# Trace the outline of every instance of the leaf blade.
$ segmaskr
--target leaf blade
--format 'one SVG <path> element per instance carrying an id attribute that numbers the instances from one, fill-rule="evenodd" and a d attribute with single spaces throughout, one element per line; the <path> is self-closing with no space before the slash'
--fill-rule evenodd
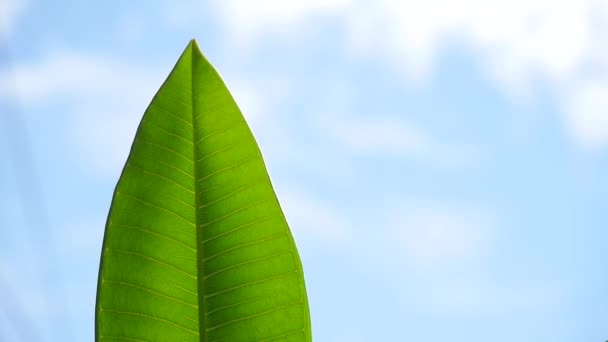
<path id="1" fill-rule="evenodd" d="M 108 336 L 147 340 L 214 341 L 252 341 L 269 340 L 310 341 L 310 320 L 301 264 L 294 242 L 272 186 L 258 146 L 243 116 L 218 73 L 204 57 L 195 42 L 191 41 L 146 111 L 136 134 L 128 159 L 116 188 L 107 222 L 100 268 L 96 314 L 96 340 Z"/>

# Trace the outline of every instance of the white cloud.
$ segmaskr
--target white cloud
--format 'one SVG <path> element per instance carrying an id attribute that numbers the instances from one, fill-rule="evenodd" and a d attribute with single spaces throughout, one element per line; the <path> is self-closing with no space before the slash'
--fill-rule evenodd
<path id="1" fill-rule="evenodd" d="M 312 19 L 324 16 L 338 18 L 346 30 L 350 48 L 356 55 L 384 60 L 405 73 L 408 79 L 425 80 L 433 71 L 435 62 L 447 43 L 457 43 L 474 51 L 480 58 L 489 78 L 501 85 L 506 93 L 516 99 L 534 94 L 535 84 L 539 81 L 550 89 L 557 98 L 565 99 L 563 110 L 568 116 L 566 123 L 574 141 L 584 147 L 603 147 L 608 145 L 608 132 L 596 128 L 606 124 L 606 108 L 589 110 L 587 95 L 581 95 L 577 88 L 580 82 L 586 83 L 589 74 L 593 74 L 595 81 L 603 87 L 608 86 L 608 48 L 604 42 L 608 32 L 608 2 L 604 0 L 539 0 L 491 1 L 465 0 L 456 2 L 444 0 L 419 1 L 381 0 L 373 2 L 350 0 L 319 1 L 315 0 L 307 1 L 302 0 L 285 2 L 271 0 L 253 3 L 243 0 L 226 0 L 217 5 L 224 24 L 239 45 L 251 45 L 252 41 L 273 32 L 301 33 L 314 28 L 319 22 Z"/>
<path id="2" fill-rule="evenodd" d="M 0 94 L 11 97 L 17 97 L 24 106 L 26 116 L 48 115 L 50 106 L 58 105 L 61 111 L 52 110 L 53 115 L 57 115 L 58 122 L 66 121 L 66 133 L 69 140 L 79 142 L 72 145 L 80 155 L 79 159 L 87 161 L 86 169 L 99 175 L 117 175 L 126 157 L 137 125 L 146 107 L 167 73 L 148 67 L 131 65 L 101 56 L 88 54 L 66 49 L 54 49 L 38 60 L 21 62 L 10 69 L 0 70 Z"/>
<path id="3" fill-rule="evenodd" d="M 579 0 L 493 1 L 465 0 L 457 2 L 434 0 L 422 2 L 405 2 L 397 0 L 380 0 L 372 4 L 363 1 L 345 0 L 324 1 L 304 0 L 284 2 L 273 0 L 251 3 L 244 0 L 227 0 L 218 5 L 226 26 L 245 32 L 252 38 L 256 38 L 257 34 L 283 26 L 300 24 L 311 27 L 311 16 L 332 15 L 341 18 L 351 33 L 349 37 L 353 43 L 367 53 L 378 54 L 406 67 L 413 73 L 424 72 L 432 66 L 434 58 L 440 52 L 443 43 L 449 40 L 462 40 L 478 49 L 492 62 L 509 62 L 507 66 L 517 73 L 516 78 L 527 79 L 529 71 L 538 71 L 554 79 L 567 79 L 596 48 L 593 44 L 600 42 L 608 28 L 601 24 L 608 16 L 608 7 L 603 0 Z M 505 64 L 501 63 L 493 67 L 500 68 Z"/>
<path id="4" fill-rule="evenodd" d="M 311 15 L 321 15 L 331 12 L 341 11 L 347 7 L 351 0 L 294 0 L 290 1 L 272 0 L 251 1 L 245 0 L 216 1 L 216 8 L 222 17 L 225 28 L 238 43 L 246 46 L 251 39 L 256 38 L 261 34 L 268 30 L 274 31 L 278 27 L 288 31 L 297 27 L 303 23 L 302 20 Z"/>
<path id="5" fill-rule="evenodd" d="M 23 0 L 3 0 L 0 4 L 0 41 L 10 36 L 18 20 L 25 10 L 27 5 L 27 1 Z"/>
<path id="6" fill-rule="evenodd" d="M 598 81 L 591 81 L 580 84 L 580 86 L 573 90 L 571 95 L 566 100 L 566 104 L 565 119 L 574 138 L 582 145 L 592 149 L 608 145 L 608 82 Z"/>
<path id="7" fill-rule="evenodd" d="M 100 99 L 108 101 L 127 100 L 141 100 L 141 95 L 146 94 L 150 97 L 150 90 L 154 91 L 154 85 L 148 85 L 153 81 L 163 81 L 160 77 L 141 67 L 135 67 L 101 56 L 81 53 L 77 51 L 62 49 L 50 50 L 46 56 L 32 62 L 21 62 L 9 69 L 0 70 L 0 86 L 4 94 L 13 89 L 23 102 L 29 106 L 48 102 L 59 96 L 82 102 Z"/>
<path id="8" fill-rule="evenodd" d="M 382 155 L 392 157 L 407 158 L 429 162 L 437 165 L 454 167 L 469 166 L 479 160 L 481 154 L 476 148 L 464 144 L 442 141 L 421 127 L 398 118 L 389 116 L 369 118 L 351 119 L 335 117 L 328 119 L 326 115 L 321 124 L 322 129 L 335 141 L 349 149 L 354 153 L 378 156 Z"/>

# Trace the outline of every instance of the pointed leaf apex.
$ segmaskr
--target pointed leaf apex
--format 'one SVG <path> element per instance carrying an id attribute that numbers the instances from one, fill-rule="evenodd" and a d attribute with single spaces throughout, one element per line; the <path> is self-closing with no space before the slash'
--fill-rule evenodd
<path id="1" fill-rule="evenodd" d="M 200 49 L 196 40 L 197 39 L 191 39 L 190 44 L 193 48 L 196 53 L 202 56 L 202 53 Z"/>
<path id="2" fill-rule="evenodd" d="M 99 342 L 110 336 L 123 341 L 273 341 L 312 342 L 310 317 L 301 262 L 292 236 L 273 188 L 258 146 L 241 112 L 219 74 L 201 52 L 195 39 L 191 39 L 168 76 L 145 111 L 113 196 L 105 229 L 96 300 L 95 341 Z"/>

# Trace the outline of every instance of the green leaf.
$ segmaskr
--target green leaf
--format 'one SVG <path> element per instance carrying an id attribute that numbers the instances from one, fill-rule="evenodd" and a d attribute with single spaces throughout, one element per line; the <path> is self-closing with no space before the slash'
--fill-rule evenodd
<path id="1" fill-rule="evenodd" d="M 139 126 L 127 161 L 115 190 L 104 236 L 96 305 L 96 341 L 274 341 L 311 341 L 310 319 L 301 263 L 291 234 L 273 189 L 259 149 L 243 116 L 219 75 L 192 40 L 147 109 Z"/>

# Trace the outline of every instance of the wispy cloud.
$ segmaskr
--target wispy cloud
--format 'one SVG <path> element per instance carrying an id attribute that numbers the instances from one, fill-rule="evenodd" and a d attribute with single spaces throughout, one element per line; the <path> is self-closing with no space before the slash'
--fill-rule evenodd
<path id="1" fill-rule="evenodd" d="M 565 119 L 568 124 L 568 128 L 571 134 L 576 141 L 585 147 L 591 149 L 597 149 L 608 145 L 608 80 L 591 80 L 581 84 L 573 90 L 571 94 L 565 99 Z"/>
<path id="2" fill-rule="evenodd" d="M 150 88 L 154 89 L 153 85 L 149 85 L 150 81 L 159 79 L 158 73 L 153 73 L 143 67 L 130 65 L 102 55 L 89 54 L 70 49 L 59 48 L 48 51 L 42 58 L 21 61 L 8 69 L 0 70 L 0 87 L 2 94 L 10 96 L 18 95 L 26 105 L 44 104 L 60 96 L 75 102 L 84 102 L 100 98 L 112 101 L 118 99 L 138 101 L 142 95 L 149 96 Z"/>
<path id="3" fill-rule="evenodd" d="M 603 0 L 517 1 L 506 2 L 466 0 L 456 3 L 443 0 L 420 2 L 406 2 L 395 0 L 380 0 L 372 3 L 352 0 L 279 2 L 269 0 L 253 4 L 240 0 L 226 0 L 216 5 L 229 39 L 242 46 L 251 47 L 257 40 L 285 32 L 300 33 L 317 28 L 315 18 L 328 17 L 338 20 L 345 29 L 348 48 L 354 55 L 364 59 L 371 58 L 391 65 L 409 80 L 426 81 L 433 72 L 436 62 L 448 45 L 465 47 L 477 55 L 487 77 L 501 86 L 506 95 L 517 101 L 534 95 L 539 85 L 548 88 L 557 101 L 566 117 L 564 124 L 573 141 L 583 148 L 608 146 L 608 132 L 597 127 L 604 127 L 608 110 L 603 101 L 590 100 L 589 88 L 608 87 L 608 47 L 603 43 L 608 33 L 608 6 Z"/>
<path id="4" fill-rule="evenodd" d="M 69 49 L 53 49 L 40 59 L 21 62 L 9 69 L 0 70 L 0 94 L 18 98 L 25 108 L 25 114 L 29 116 L 56 115 L 58 122 L 65 122 L 66 135 L 68 139 L 80 143 L 72 145 L 81 159 L 88 162 L 85 168 L 99 175 L 116 174 L 125 159 L 137 124 L 142 114 L 165 75 L 152 67 L 134 65 L 105 56 L 84 53 Z"/>
<path id="5" fill-rule="evenodd" d="M 296 0 L 292 1 L 266 0 L 253 2 L 244 0 L 215 1 L 215 6 L 222 19 L 222 23 L 226 31 L 230 33 L 230 36 L 243 46 L 247 46 L 262 35 L 268 32 L 277 32 L 276 27 L 281 27 L 281 32 L 288 32 L 301 27 L 309 16 L 324 15 L 344 10 L 351 2 L 350 0 Z"/>
<path id="6" fill-rule="evenodd" d="M 461 143 L 444 141 L 418 125 L 406 121 L 395 116 L 384 116 L 382 117 L 367 117 L 359 119 L 354 119 L 345 117 L 339 118 L 332 118 L 332 124 L 326 121 L 322 126 L 325 132 L 333 141 L 350 150 L 352 154 L 375 157 L 382 156 L 393 158 L 404 158 L 445 167 L 463 167 L 476 164 L 481 157 L 481 153 L 476 146 Z"/>

